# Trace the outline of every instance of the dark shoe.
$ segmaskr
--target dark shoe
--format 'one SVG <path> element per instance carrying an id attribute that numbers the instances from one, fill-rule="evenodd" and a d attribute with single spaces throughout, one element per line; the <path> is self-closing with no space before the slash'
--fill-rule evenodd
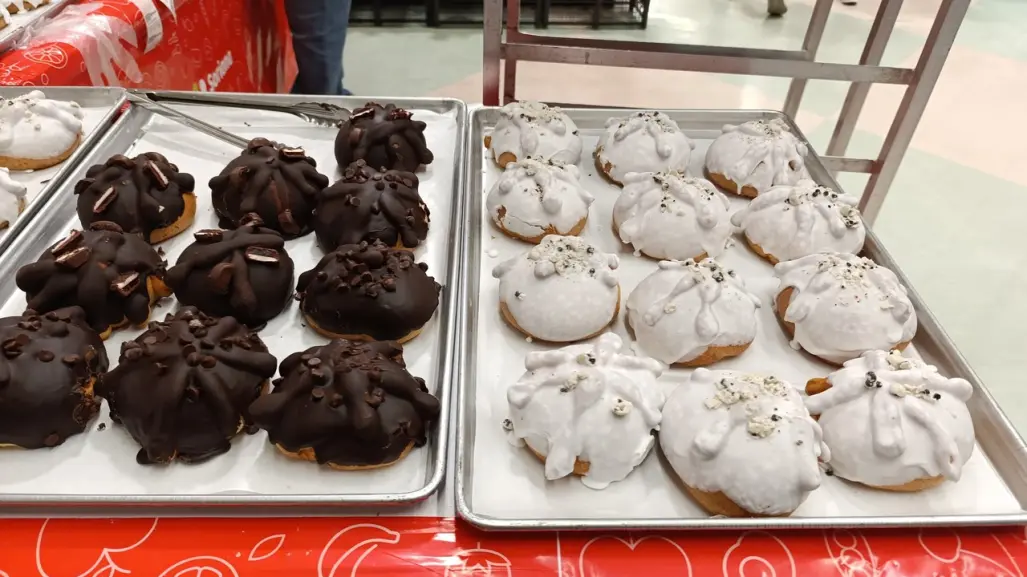
<path id="1" fill-rule="evenodd" d="M 768 0 L 767 9 L 768 15 L 773 16 L 781 16 L 787 12 L 787 7 L 784 0 Z"/>

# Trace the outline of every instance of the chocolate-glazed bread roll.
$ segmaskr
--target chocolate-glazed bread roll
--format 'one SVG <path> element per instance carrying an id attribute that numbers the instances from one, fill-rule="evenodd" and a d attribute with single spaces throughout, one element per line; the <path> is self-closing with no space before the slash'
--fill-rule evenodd
<path id="1" fill-rule="evenodd" d="M 288 147 L 263 138 L 252 139 L 239 157 L 230 162 L 220 175 L 210 180 L 213 205 L 221 219 L 220 226 L 224 228 L 237 228 L 248 214 L 257 213 L 268 227 L 280 232 L 289 240 L 309 233 L 311 229 L 311 215 L 318 195 L 329 183 L 328 178 L 317 171 L 314 159 L 308 157 L 302 148 Z"/>
<path id="2" fill-rule="evenodd" d="M 0 319 L 0 447 L 18 447 L 28 449 L 57 446 L 73 435 L 81 433 L 98 412 L 100 403 L 94 397 L 94 385 L 99 375 L 107 370 L 108 360 L 103 343 L 99 336 L 85 321 L 85 312 L 80 308 L 71 306 L 41 315 L 29 309 L 19 316 Z"/>
<path id="3" fill-rule="evenodd" d="M 433 154 L 427 147 L 424 133 L 426 126 L 424 122 L 412 120 L 411 113 L 392 104 L 382 105 L 370 102 L 362 108 L 354 110 L 349 119 L 342 124 L 335 142 L 335 156 L 341 170 L 357 160 L 365 160 L 367 164 L 376 168 L 401 170 L 413 172 L 433 161 Z"/>
<path id="4" fill-rule="evenodd" d="M 403 458 L 413 447 L 425 445 L 429 424 L 439 416 L 440 402 L 427 391 L 424 380 L 412 376 L 406 371 L 401 348 L 390 342 L 362 343 L 340 339 L 293 354 L 280 363 L 281 378 L 274 381 L 275 390 L 252 403 L 250 412 L 256 424 L 267 431 L 271 443 L 288 456 L 328 465 L 334 469 L 355 470 L 387 466 Z"/>
<path id="5" fill-rule="evenodd" d="M 256 334 L 231 317 L 214 318 L 203 314 L 194 307 L 184 307 L 161 322 L 151 322 L 146 332 L 134 340 L 123 343 L 118 367 L 101 377 L 96 389 L 97 394 L 108 401 L 112 420 L 121 424 L 142 447 L 136 458 L 139 464 L 165 464 L 177 459 L 186 462 L 199 462 L 227 452 L 231 447 L 230 440 L 245 429 L 249 422 L 247 409 L 267 388 L 269 378 L 275 373 L 276 361 Z"/>
<path id="6" fill-rule="evenodd" d="M 150 243 L 159 243 L 180 233 L 189 227 L 194 220 L 196 208 L 193 176 L 181 172 L 162 155 L 154 151 L 131 158 L 121 155 L 114 155 L 106 163 L 89 167 L 85 178 L 77 183 L 74 190 L 78 197 L 77 212 L 82 226 L 88 228 L 93 222 L 106 221 L 117 223 L 125 232 L 142 234 Z"/>

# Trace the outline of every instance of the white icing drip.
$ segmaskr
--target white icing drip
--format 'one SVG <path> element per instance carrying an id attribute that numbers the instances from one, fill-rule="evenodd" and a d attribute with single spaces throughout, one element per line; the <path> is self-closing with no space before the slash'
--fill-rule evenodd
<path id="1" fill-rule="evenodd" d="M 700 257 L 703 253 L 715 257 L 720 255 L 725 249 L 732 230 L 729 218 L 729 200 L 705 179 L 687 177 L 675 172 L 657 173 L 630 173 L 624 179 L 625 186 L 614 206 L 613 218 L 621 241 L 632 245 L 636 253 L 660 259 L 681 260 Z"/>
<path id="2" fill-rule="evenodd" d="M 790 303 L 783 316 L 784 320 L 795 324 L 795 341 L 806 351 L 831 362 L 840 363 L 856 357 L 869 350 L 890 349 L 913 338 L 917 325 L 916 314 L 904 288 L 893 272 L 866 259 L 849 254 L 819 253 L 775 265 L 775 272 L 781 281 L 780 290 L 793 288 Z"/>
<path id="3" fill-rule="evenodd" d="M 861 252 L 865 238 L 865 228 L 859 212 L 855 207 L 859 199 L 848 195 L 841 195 L 806 178 L 793 186 L 787 185 L 776 186 L 761 194 L 746 207 L 732 215 L 731 222 L 736 226 L 741 227 L 749 240 L 780 261 L 791 260 L 819 252 L 834 252 L 854 254 Z"/>
<path id="4" fill-rule="evenodd" d="M 660 434 L 660 444 L 674 470 L 688 486 L 707 492 L 721 492 L 742 508 L 752 513 L 768 515 L 787 514 L 795 510 L 821 482 L 817 459 L 830 460 L 831 452 L 823 442 L 821 429 L 805 409 L 801 397 L 791 384 L 772 378 L 730 371 L 710 371 L 702 368 L 694 370 L 689 381 L 674 388 L 664 408 Z"/>
<path id="5" fill-rule="evenodd" d="M 500 117 L 492 134 L 490 147 L 494 157 L 497 161 L 504 152 L 512 152 L 519 160 L 532 156 L 547 160 L 553 160 L 569 164 L 576 164 L 580 159 L 583 144 L 574 122 L 558 108 L 548 106 L 542 103 L 525 101 L 509 103 L 500 109 Z"/>
<path id="6" fill-rule="evenodd" d="M 619 304 L 619 283 L 613 271 L 620 263 L 615 255 L 600 252 L 581 238 L 555 235 L 549 235 L 537 246 L 523 254 L 498 265 L 493 271 L 493 276 L 500 279 L 499 298 L 522 329 L 534 337 L 553 342 L 568 342 L 585 338 L 602 330 L 613 318 Z"/>
<path id="7" fill-rule="evenodd" d="M 973 424 L 965 404 L 972 395 L 972 386 L 964 379 L 942 377 L 935 367 L 914 359 L 902 357 L 900 352 L 874 350 L 847 362 L 843 368 L 829 375 L 830 388 L 805 400 L 811 413 L 820 415 L 826 442 L 834 450 L 833 469 L 840 477 L 873 486 L 897 486 L 916 480 L 940 475 L 950 480 L 957 480 L 974 447 Z"/>
<path id="8" fill-rule="evenodd" d="M 673 120 L 662 112 L 639 112 L 629 116 L 609 119 L 606 124 L 607 129 L 597 145 L 596 152 L 600 165 L 611 164 L 610 175 L 614 180 L 623 183 L 627 173 L 645 172 L 677 171 L 683 173 L 687 170 L 691 153 L 696 145 L 679 128 Z"/>
<path id="9" fill-rule="evenodd" d="M 27 187 L 22 184 L 12 179 L 8 169 L 0 167 L 0 230 L 5 229 L 12 225 L 25 207 Z"/>
<path id="10" fill-rule="evenodd" d="M 547 479 L 554 480 L 572 474 L 576 459 L 589 463 L 589 472 L 580 480 L 590 488 L 601 489 L 626 477 L 648 454 L 654 442 L 652 432 L 660 427 L 664 396 L 656 382 L 664 367 L 655 360 L 621 354 L 623 341 L 614 333 L 605 333 L 593 345 L 577 345 L 554 351 L 529 353 L 524 364 L 528 372 L 506 392 L 511 411 L 512 435 L 517 439 L 523 439 L 532 449 L 546 458 L 545 473 Z"/>
<path id="11" fill-rule="evenodd" d="M 77 103 L 46 99 L 43 93 L 37 90 L 12 99 L 6 99 L 0 102 L 0 155 L 22 159 L 45 159 L 59 156 L 73 146 L 82 131 L 82 111 Z"/>
<path id="12" fill-rule="evenodd" d="M 536 237 L 554 229 L 557 234 L 568 234 L 581 221 L 587 217 L 589 207 L 595 198 L 580 185 L 577 166 L 536 160 L 531 158 L 508 164 L 503 174 L 487 196 L 486 207 L 494 222 L 501 225 L 507 230 L 525 237 Z"/>
<path id="13" fill-rule="evenodd" d="M 723 127 L 723 134 L 712 143 L 706 154 L 706 170 L 710 173 L 722 174 L 737 184 L 739 190 L 745 186 L 752 186 L 760 195 L 774 185 L 793 184 L 809 176 L 804 161 L 808 149 L 789 129 L 786 123 L 780 119 L 750 121 L 740 125 L 727 125 Z"/>

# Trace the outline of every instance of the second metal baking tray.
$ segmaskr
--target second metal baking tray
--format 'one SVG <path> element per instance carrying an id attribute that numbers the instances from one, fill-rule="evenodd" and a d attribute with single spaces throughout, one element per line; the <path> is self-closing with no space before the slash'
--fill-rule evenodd
<path id="1" fill-rule="evenodd" d="M 528 450 L 511 446 L 500 424 L 508 414 L 505 390 L 523 374 L 525 353 L 555 346 L 528 342 L 503 322 L 498 311 L 498 283 L 490 274 L 494 266 L 529 249 L 530 245 L 506 237 L 493 226 L 483 206 L 485 195 L 500 174 L 481 142 L 500 117 L 497 108 L 476 108 L 469 115 L 468 205 L 463 224 L 470 236 L 465 252 L 459 356 L 456 503 L 459 514 L 477 527 L 506 530 L 575 529 L 779 529 L 788 528 L 1022 524 L 1027 522 L 1027 453 L 1023 442 L 875 235 L 869 233 L 863 254 L 895 272 L 907 287 L 921 323 L 912 348 L 945 375 L 966 377 L 975 387 L 969 407 L 976 429 L 977 445 L 960 481 L 917 494 L 893 493 L 862 488 L 833 477 L 824 476 L 822 484 L 790 518 L 714 518 L 707 515 L 678 487 L 674 476 L 658 448 L 625 479 L 599 492 L 585 487 L 576 477 L 546 482 L 541 464 Z M 770 302 L 778 286 L 771 266 L 751 252 L 739 237 L 718 260 L 736 270 L 762 301 L 757 338 L 746 353 L 711 367 L 775 374 L 802 388 L 809 378 L 825 376 L 835 369 L 791 348 L 776 319 Z M 633 256 L 611 230 L 612 207 L 620 191 L 596 174 L 591 155 L 608 118 L 628 114 L 624 109 L 566 109 L 585 139 L 580 168 L 582 183 L 595 197 L 583 237 L 601 250 L 621 255 L 617 272 L 625 300 L 639 280 L 657 268 L 654 260 Z M 752 120 L 782 118 L 801 136 L 796 126 L 781 113 L 769 111 L 678 111 L 666 111 L 696 143 L 689 172 L 700 176 L 707 148 L 724 126 Z M 806 162 L 815 181 L 839 188 L 812 151 Z M 671 387 L 685 379 L 690 370 L 670 369 L 660 380 Z M 729 195 L 732 213 L 748 202 L 740 197 Z M 610 330 L 627 335 L 622 313 Z"/>

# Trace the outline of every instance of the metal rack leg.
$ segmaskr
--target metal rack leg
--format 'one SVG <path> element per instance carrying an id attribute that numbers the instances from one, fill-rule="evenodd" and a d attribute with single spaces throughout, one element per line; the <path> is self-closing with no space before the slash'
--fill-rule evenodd
<path id="1" fill-rule="evenodd" d="M 502 3 L 491 0 L 486 0 L 484 4 L 483 23 L 483 104 L 487 106 L 498 106 L 500 102 L 500 90 L 503 24 L 502 19 Z M 519 0 L 508 0 L 512 2 L 519 2 Z"/>
<path id="2" fill-rule="evenodd" d="M 802 47 L 811 61 L 816 59 L 816 54 L 819 47 L 834 0 L 818 0 L 813 9 Z M 805 79 L 793 79 L 786 97 L 783 111 L 794 119 L 798 112 L 807 82 Z"/>
<path id="3" fill-rule="evenodd" d="M 507 56 L 504 63 L 503 97 L 501 103 L 504 104 L 515 100 L 515 96 L 517 65 L 517 59 Z M 520 20 L 520 0 L 508 0 L 507 5 L 506 27 L 508 37 L 518 29 Z"/>

